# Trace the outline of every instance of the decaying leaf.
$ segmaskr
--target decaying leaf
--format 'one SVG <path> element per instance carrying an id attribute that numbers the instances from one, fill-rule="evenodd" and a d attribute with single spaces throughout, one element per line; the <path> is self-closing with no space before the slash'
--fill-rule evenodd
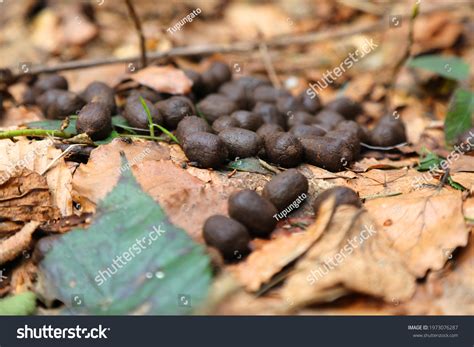
<path id="1" fill-rule="evenodd" d="M 244 261 L 234 266 L 229 266 L 227 269 L 231 271 L 244 286 L 250 291 L 257 291 L 263 284 L 267 282 L 287 265 L 298 258 L 312 246 L 321 236 L 327 227 L 332 217 L 335 203 L 334 199 L 329 199 L 322 205 L 317 220 L 303 233 L 295 233 L 288 235 L 282 235 L 274 240 L 265 244 L 262 248 L 254 252 Z"/>
<path id="2" fill-rule="evenodd" d="M 213 214 L 226 214 L 228 197 L 233 191 L 247 187 L 260 187 L 268 180 L 262 175 L 253 175 L 246 172 L 238 173 L 230 179 L 223 173 L 190 167 L 186 169 L 170 160 L 170 150 L 174 145 L 135 142 L 131 145 L 118 140 L 114 141 L 93 151 L 87 165 L 80 165 L 73 178 L 74 200 L 81 204 L 83 212 L 94 212 L 96 204 L 110 192 L 117 181 L 120 172 L 131 169 L 141 187 L 157 201 L 165 210 L 174 224 L 184 229 L 196 240 L 202 241 L 202 227 L 206 219 Z M 124 152 L 128 160 L 127 167 L 120 167 L 120 151 Z"/>
<path id="3" fill-rule="evenodd" d="M 16 142 L 9 140 L 0 140 L 0 171 L 3 171 L 5 177 L 9 177 L 22 168 L 26 168 L 41 175 L 49 167 L 51 163 L 61 155 L 61 150 L 54 148 L 52 139 L 48 139 L 40 141 L 21 140 Z M 72 175 L 63 158 L 59 158 L 48 170 L 44 175 L 55 206 L 60 210 L 62 216 L 72 215 L 72 209 L 71 186 Z"/>
<path id="4" fill-rule="evenodd" d="M 59 211 L 53 201 L 45 178 L 37 173 L 24 168 L 19 169 L 21 170 L 12 173 L 0 171 L 1 178 L 0 182 L 0 218 L 5 221 L 9 221 L 15 223 L 26 222 L 33 220 L 43 222 L 56 219 L 60 217 Z M 11 223 L 9 226 L 14 227 Z"/>
<path id="5" fill-rule="evenodd" d="M 192 85 L 192 81 L 186 76 L 184 72 L 170 65 L 166 66 L 150 66 L 139 71 L 139 72 L 129 75 L 130 78 L 139 83 L 160 92 L 172 94 L 186 94 L 190 92 Z"/>
<path id="6" fill-rule="evenodd" d="M 409 299 L 415 291 L 415 277 L 409 273 L 402 260 L 401 255 L 390 247 L 390 242 L 378 228 L 377 224 L 372 220 L 367 212 L 352 206 L 342 206 L 337 209 L 329 226 L 322 236 L 296 265 L 294 271 L 287 280 L 281 292 L 281 296 L 292 301 L 294 308 L 315 302 L 327 301 L 327 291 L 338 287 L 382 298 L 386 301 L 391 301 L 395 298 L 401 301 Z"/>
<path id="7" fill-rule="evenodd" d="M 72 183 L 74 200 L 80 204 L 83 212 L 94 212 L 96 204 L 107 195 L 118 181 L 121 172 L 133 169 L 148 160 L 157 160 L 169 158 L 169 152 L 167 148 L 159 144 L 151 142 L 135 142 L 132 144 L 127 143 L 119 139 L 115 139 L 111 144 L 102 146 L 92 151 L 87 165 L 80 165 L 76 171 Z M 121 165 L 120 156 L 121 151 L 125 154 L 127 161 L 126 167 Z"/>
<path id="8" fill-rule="evenodd" d="M 374 158 L 364 158 L 356 163 L 355 162 L 351 169 L 355 172 L 365 172 L 374 169 L 395 169 L 407 167 L 413 167 L 417 160 L 412 158 L 409 158 L 405 160 L 395 161 L 388 159 L 384 159 L 378 160 Z"/>
<path id="9" fill-rule="evenodd" d="M 457 252 L 453 249 L 445 249 L 445 255 L 448 260 L 446 267 L 441 270 L 429 273 L 427 277 L 426 282 L 419 286 L 415 295 L 412 299 L 401 307 L 406 313 L 414 315 L 474 315 L 474 234 L 471 234 L 470 240 L 468 246 Z"/>
<path id="10" fill-rule="evenodd" d="M 450 189 L 444 189 L 440 191 L 432 190 L 421 190 L 399 196 L 378 199 L 366 202 L 365 206 L 376 223 L 381 226 L 381 231 L 390 239 L 391 247 L 402 254 L 403 260 L 411 273 L 418 277 L 423 277 L 429 269 L 440 270 L 446 262 L 445 249 L 453 249 L 466 246 L 469 232 L 465 224 L 462 207 L 461 192 Z"/>
<path id="11" fill-rule="evenodd" d="M 359 174 L 357 179 L 348 181 L 348 186 L 358 192 L 361 198 L 366 199 L 371 199 L 397 195 L 403 193 L 407 193 L 421 188 L 423 184 L 427 185 L 430 184 L 435 185 L 440 182 L 432 175 L 405 168 L 405 169 L 382 170 L 378 169 L 372 169 L 367 172 Z"/>
<path id="12" fill-rule="evenodd" d="M 130 171 L 126 169 L 121 176 L 116 186 L 98 206 L 93 224 L 86 230 L 76 229 L 51 241 L 52 244 L 39 265 L 41 284 L 38 288 L 46 299 L 60 299 L 74 313 L 103 314 L 185 314 L 190 312 L 188 304 L 182 305 L 185 299 L 195 308 L 206 295 L 211 277 L 209 259 L 203 252 L 203 247 L 193 242 L 186 233 L 169 222 L 163 209 L 148 195 L 143 192 Z M 74 308 L 76 300 L 80 300 L 85 304 Z"/>

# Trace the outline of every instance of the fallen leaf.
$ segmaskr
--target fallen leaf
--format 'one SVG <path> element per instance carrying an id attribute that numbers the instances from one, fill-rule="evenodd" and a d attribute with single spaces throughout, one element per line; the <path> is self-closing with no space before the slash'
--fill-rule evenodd
<path id="1" fill-rule="evenodd" d="M 89 159 L 87 165 L 81 164 L 75 172 L 72 183 L 72 193 L 74 200 L 80 204 L 82 212 L 95 212 L 95 205 L 109 193 L 117 182 L 122 171 L 133 169 L 148 160 L 157 160 L 169 158 L 169 152 L 167 148 L 159 144 L 152 142 L 136 142 L 129 144 L 119 139 L 115 139 L 109 145 L 103 145 L 92 151 Z M 128 161 L 125 167 L 121 167 L 120 152 L 124 153 Z"/>
<path id="2" fill-rule="evenodd" d="M 458 252 L 451 249 L 445 250 L 445 256 L 447 259 L 446 267 L 441 270 L 429 273 L 425 282 L 419 286 L 413 298 L 408 302 L 402 304 L 401 309 L 405 310 L 406 314 L 415 315 L 474 315 L 474 234 L 471 233 L 469 244 Z"/>
<path id="3" fill-rule="evenodd" d="M 474 187 L 474 174 L 469 172 L 460 172 L 456 173 L 450 174 L 450 178 L 455 182 L 458 183 L 468 190 L 472 191 Z"/>
<path id="4" fill-rule="evenodd" d="M 52 240 L 39 265 L 40 284 L 38 288 L 47 300 L 59 299 L 74 313 L 118 315 L 123 314 L 185 314 L 190 312 L 189 308 L 198 306 L 206 295 L 211 278 L 211 271 L 208 256 L 204 254 L 203 247 L 197 244 L 183 231 L 170 223 L 163 209 L 148 195 L 143 192 L 130 171 L 124 171 L 115 187 L 98 206 L 94 221 L 87 230 L 76 229 Z M 78 299 L 83 305 L 75 305 Z M 122 165 L 127 165 L 124 158 Z"/>
<path id="5" fill-rule="evenodd" d="M 5 221 L 10 221 L 15 223 L 22 222 L 27 222 L 33 220 L 44 222 L 54 219 L 59 218 L 60 214 L 58 209 L 55 207 L 45 178 L 37 173 L 21 167 L 20 171 L 12 173 L 4 172 L 0 172 L 0 218 Z"/>
<path id="6" fill-rule="evenodd" d="M 428 270 L 440 270 L 446 261 L 443 249 L 454 249 L 467 244 L 469 231 L 465 225 L 462 206 L 461 192 L 453 190 L 444 189 L 440 191 L 432 190 L 422 190 L 397 196 L 367 201 L 364 205 L 376 223 L 381 226 L 381 232 L 387 235 L 392 247 L 402 254 L 403 260 L 410 272 L 418 277 L 424 277 Z M 389 225 L 383 225 L 388 218 L 393 222 Z"/>
<path id="7" fill-rule="evenodd" d="M 352 165 L 351 170 L 358 173 L 368 171 L 374 169 L 395 169 L 407 167 L 412 167 L 419 161 L 415 158 L 410 158 L 402 160 L 396 161 L 385 158 L 380 160 L 373 158 L 364 158 L 357 162 Z"/>
<path id="8" fill-rule="evenodd" d="M 474 173 L 474 156 L 462 155 L 461 156 L 450 164 L 450 173 L 465 172 L 467 172 Z"/>
<path id="9" fill-rule="evenodd" d="M 10 175 L 17 170 L 24 168 L 42 174 L 51 163 L 61 155 L 61 150 L 54 148 L 52 139 L 37 141 L 21 140 L 15 142 L 8 140 L 0 140 L 0 171 L 6 172 Z M 72 208 L 71 185 L 72 175 L 62 157 L 44 174 L 54 203 L 60 211 L 62 216 L 72 215 Z"/>
<path id="10" fill-rule="evenodd" d="M 463 30 L 461 23 L 453 22 L 444 12 L 440 12 L 427 16 L 422 16 L 415 21 L 414 28 L 414 38 L 415 42 L 413 46 L 413 54 L 418 55 L 424 52 L 432 51 L 436 49 L 451 48 L 462 34 Z"/>
<path id="11" fill-rule="evenodd" d="M 213 214 L 227 214 L 227 199 L 232 192 L 239 189 L 262 187 L 268 180 L 266 176 L 253 174 L 246 172 L 240 172 L 230 178 L 224 173 L 191 167 L 184 168 L 179 164 L 170 160 L 170 150 L 174 145 L 139 142 L 127 144 L 119 140 L 114 141 L 93 151 L 87 165 L 82 164 L 77 170 L 73 178 L 74 200 L 81 204 L 83 212 L 94 212 L 96 204 L 111 190 L 118 180 L 119 173 L 130 168 L 144 191 L 151 195 L 163 207 L 173 223 L 187 231 L 194 239 L 202 242 L 202 227 L 206 219 Z M 129 162 L 126 168 L 120 168 L 120 151 L 124 152 Z"/>
<path id="12" fill-rule="evenodd" d="M 395 250 L 391 248 L 389 241 L 366 211 L 347 205 L 338 207 L 328 228 L 324 233 L 296 265 L 294 270 L 285 283 L 280 293 L 282 297 L 291 299 L 293 308 L 327 300 L 327 290 L 339 287 L 349 290 L 382 298 L 389 302 L 396 298 L 400 300 L 407 300 L 412 296 L 415 290 L 415 277 L 409 273 L 403 262 L 401 255 Z M 344 294 L 345 290 L 338 293 Z"/>
<path id="13" fill-rule="evenodd" d="M 295 233 L 288 235 L 283 235 L 267 243 L 257 251 L 253 251 L 245 260 L 236 265 L 227 267 L 237 278 L 241 284 L 245 286 L 248 291 L 256 291 L 265 283 L 271 279 L 274 275 L 282 270 L 287 265 L 298 258 L 311 247 L 314 242 L 319 239 L 329 223 L 333 214 L 335 199 L 328 199 L 321 207 L 320 212 L 315 222 L 302 233 Z"/>
<path id="14" fill-rule="evenodd" d="M 192 81 L 187 77 L 183 71 L 176 68 L 171 65 L 165 66 L 150 66 L 127 76 L 142 85 L 146 86 L 160 92 L 172 94 L 187 94 L 190 92 L 192 85 Z"/>
<path id="15" fill-rule="evenodd" d="M 408 193 L 421 188 L 421 184 L 436 184 L 440 182 L 428 173 L 418 172 L 417 170 L 404 168 L 406 169 L 399 169 L 387 170 L 375 169 L 359 174 L 357 179 L 351 180 L 347 182 L 347 186 L 358 192 L 360 197 L 363 199 L 371 199 Z"/>

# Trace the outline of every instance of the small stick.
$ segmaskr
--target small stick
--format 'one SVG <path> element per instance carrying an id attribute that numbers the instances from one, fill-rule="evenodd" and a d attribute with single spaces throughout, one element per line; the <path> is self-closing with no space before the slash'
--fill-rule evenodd
<path id="1" fill-rule="evenodd" d="M 279 80 L 274 67 L 272 63 L 271 58 L 268 51 L 268 48 L 264 40 L 263 35 L 259 30 L 259 36 L 261 40 L 260 44 L 259 45 L 259 49 L 265 68 L 273 86 L 276 88 L 281 88 L 281 84 Z"/>
<path id="2" fill-rule="evenodd" d="M 411 55 L 411 51 L 414 41 L 414 25 L 415 19 L 419 13 L 419 5 L 418 0 L 413 7 L 411 15 L 409 19 L 408 41 L 405 51 L 403 55 L 394 67 L 391 74 L 385 102 L 385 107 L 386 111 L 390 111 L 391 101 L 394 90 L 396 79 L 400 73 L 402 68 L 410 57 Z"/>
<path id="3" fill-rule="evenodd" d="M 52 167 L 56 164 L 58 160 L 65 156 L 70 152 L 74 149 L 73 148 L 80 146 L 84 146 L 84 144 L 74 144 L 72 145 L 71 145 L 63 152 L 52 161 L 47 166 L 40 175 L 42 176 Z"/>
<path id="4" fill-rule="evenodd" d="M 132 2 L 131 0 L 125 0 L 126 6 L 127 4 L 128 11 L 134 23 L 139 39 L 140 43 L 141 63 L 141 68 L 143 68 L 147 66 L 146 44 L 145 37 L 143 33 L 142 26 L 139 18 L 136 12 Z"/>

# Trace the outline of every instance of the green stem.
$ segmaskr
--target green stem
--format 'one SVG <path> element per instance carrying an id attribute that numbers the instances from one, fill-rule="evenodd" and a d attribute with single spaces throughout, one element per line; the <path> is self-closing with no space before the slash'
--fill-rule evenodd
<path id="1" fill-rule="evenodd" d="M 154 131 L 153 120 L 149 109 L 144 99 L 140 96 L 139 98 L 143 108 L 144 108 L 145 111 L 148 119 L 150 135 L 154 137 Z"/>
<path id="2" fill-rule="evenodd" d="M 71 134 L 65 132 L 60 130 L 35 129 L 17 129 L 15 130 L 11 130 L 0 132 L 0 139 L 4 139 L 11 138 L 18 136 L 25 136 L 42 137 L 46 137 L 50 136 L 64 138 L 70 138 Z"/>
<path id="3" fill-rule="evenodd" d="M 153 126 L 155 126 L 159 129 L 171 139 L 176 143 L 179 144 L 179 142 L 178 140 L 170 131 L 163 127 L 157 124 L 153 124 Z"/>
<path id="4" fill-rule="evenodd" d="M 168 138 L 166 137 L 161 137 L 145 135 L 126 134 L 119 134 L 120 137 L 139 138 L 153 140 L 158 141 L 162 141 L 167 142 Z"/>

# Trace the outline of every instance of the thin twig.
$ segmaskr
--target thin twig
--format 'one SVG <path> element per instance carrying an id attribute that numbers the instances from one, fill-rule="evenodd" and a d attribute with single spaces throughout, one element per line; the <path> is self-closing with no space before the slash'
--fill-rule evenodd
<path id="1" fill-rule="evenodd" d="M 49 169 L 55 165 L 58 160 L 65 156 L 70 152 L 71 152 L 73 148 L 80 146 L 84 146 L 84 144 L 75 144 L 71 145 L 63 152 L 52 161 L 49 164 L 43 171 L 40 175 L 43 176 Z"/>
<path id="2" fill-rule="evenodd" d="M 261 57 L 265 67 L 265 69 L 269 77 L 272 84 L 275 88 L 281 88 L 281 84 L 280 80 L 279 80 L 268 51 L 268 48 L 264 40 L 263 34 L 259 31 L 259 38 L 261 41 L 259 44 L 259 49 Z"/>
<path id="3" fill-rule="evenodd" d="M 419 13 L 419 4 L 417 1 L 412 10 L 411 16 L 409 18 L 408 39 L 407 37 L 408 42 L 403 55 L 398 61 L 394 67 L 391 75 L 389 81 L 389 86 L 387 90 L 387 96 L 385 102 L 385 110 L 388 111 L 390 110 L 391 103 L 395 85 L 396 80 L 402 68 L 411 55 L 411 51 L 414 41 L 414 25 L 415 19 Z"/>
<path id="4" fill-rule="evenodd" d="M 325 31 L 323 32 L 312 32 L 301 35 L 291 36 L 283 36 L 277 37 L 267 42 L 267 47 L 271 48 L 282 47 L 293 44 L 302 45 L 324 41 L 328 39 L 332 39 L 369 32 L 381 29 L 385 25 L 385 21 L 381 20 L 371 24 L 345 26 L 339 29 Z M 150 60 L 181 56 L 179 57 L 202 55 L 207 55 L 217 53 L 246 53 L 258 48 L 259 43 L 255 41 L 249 41 L 247 42 L 235 42 L 231 44 L 209 44 L 179 47 L 174 48 L 166 51 L 147 53 L 146 57 Z M 60 63 L 53 66 L 32 66 L 30 70 L 31 74 L 45 73 L 88 68 L 119 63 L 128 63 L 136 61 L 141 57 L 134 56 L 121 58 L 113 57 L 107 58 L 83 60 Z M 24 73 L 19 73 L 16 78 L 24 75 Z M 16 68 L 11 68 L 12 71 Z"/>
<path id="5" fill-rule="evenodd" d="M 275 37 L 267 42 L 267 47 L 272 48 L 283 47 L 294 44 L 297 45 L 303 45 L 360 34 L 381 30 L 387 26 L 387 19 L 382 17 L 379 21 L 367 24 L 341 26 L 337 29 L 331 28 L 325 31 L 317 32 L 311 32 L 299 35 L 287 35 Z M 258 42 L 252 41 L 247 42 L 237 42 L 230 44 L 210 44 L 178 47 L 162 52 L 154 52 L 146 54 L 147 59 L 152 60 L 174 57 L 181 57 L 203 55 L 207 55 L 217 53 L 247 53 L 258 48 Z M 139 55 L 120 58 L 115 57 L 95 59 L 89 59 L 65 62 L 50 66 L 40 65 L 31 67 L 29 74 L 50 73 L 69 70 L 82 69 L 113 64 L 134 62 L 140 60 Z M 448 3 L 424 8 L 419 14 L 427 14 L 439 11 L 459 10 L 459 4 L 453 3 Z M 15 80 L 24 75 L 23 71 L 13 76 Z M 16 67 L 11 67 L 10 70 L 15 71 Z"/>
<path id="6" fill-rule="evenodd" d="M 143 33 L 142 26 L 139 18 L 136 12 L 131 0 L 125 0 L 130 16 L 134 22 L 135 28 L 139 37 L 140 45 L 141 63 L 141 67 L 143 68 L 147 66 L 147 62 L 146 45 L 145 37 Z"/>

